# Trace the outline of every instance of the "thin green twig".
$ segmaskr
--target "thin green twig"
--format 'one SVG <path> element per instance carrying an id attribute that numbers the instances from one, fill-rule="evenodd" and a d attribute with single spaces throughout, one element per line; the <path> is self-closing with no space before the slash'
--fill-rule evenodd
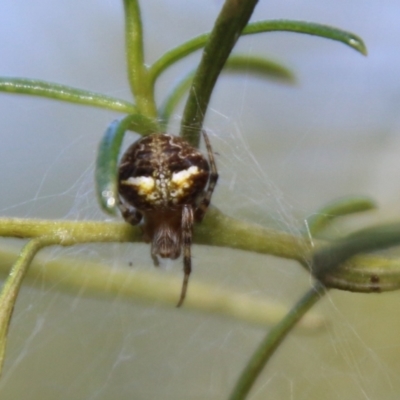
<path id="1" fill-rule="evenodd" d="M 54 239 L 47 237 L 43 237 L 30 240 L 21 251 L 16 261 L 12 267 L 2 289 L 0 296 L 0 374 L 1 374 L 4 362 L 8 329 L 19 290 L 31 262 L 39 250 L 54 243 Z"/>
<path id="2" fill-rule="evenodd" d="M 150 118 L 156 118 L 157 116 L 155 101 L 154 100 L 153 85 L 149 78 L 147 69 L 144 58 L 143 34 L 140 8 L 137 0 L 124 0 L 125 16 L 125 29 L 126 53 L 128 73 L 128 77 L 131 89 L 134 96 L 140 113 Z"/>
<path id="3" fill-rule="evenodd" d="M 12 94 L 22 94 L 43 97 L 55 100 L 103 108 L 124 113 L 136 113 L 137 109 L 135 105 L 129 102 L 119 99 L 111 97 L 98 93 L 79 89 L 64 85 L 34 79 L 30 79 L 10 77 L 0 77 L 0 91 Z"/>
<path id="4" fill-rule="evenodd" d="M 263 370 L 266 364 L 279 346 L 294 327 L 310 308 L 323 296 L 326 291 L 323 285 L 317 282 L 295 305 L 283 319 L 274 327 L 270 330 L 253 355 L 240 376 L 229 399 L 232 400 L 241 400 L 245 399 L 259 376 Z"/>
<path id="5" fill-rule="evenodd" d="M 251 16 L 258 0 L 226 0 L 222 9 L 215 23 L 209 38 L 204 48 L 203 54 L 191 87 L 184 111 L 181 126 L 180 135 L 188 141 L 192 146 L 198 147 L 200 138 L 200 133 L 213 89 L 219 75 L 234 46 Z"/>

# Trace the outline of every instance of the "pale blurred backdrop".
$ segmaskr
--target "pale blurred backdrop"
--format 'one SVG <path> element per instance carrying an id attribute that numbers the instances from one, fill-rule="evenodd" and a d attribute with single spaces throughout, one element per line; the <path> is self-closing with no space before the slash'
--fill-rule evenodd
<path id="1" fill-rule="evenodd" d="M 299 19 L 324 23 L 352 31 L 364 39 L 369 50 L 368 58 L 335 41 L 290 33 L 268 33 L 241 39 L 236 50 L 249 55 L 262 54 L 287 64 L 296 74 L 296 85 L 285 85 L 245 75 L 221 77 L 205 122 L 217 156 L 221 179 L 212 203 L 230 215 L 297 233 L 304 229 L 303 219 L 327 202 L 341 196 L 359 194 L 371 196 L 380 205 L 379 219 L 400 220 L 400 166 L 400 55 L 398 41 L 400 34 L 400 3 L 396 0 L 260 1 L 252 19 Z M 5 370 L 0 383 L 0 399 L 189 399 L 225 399 L 245 363 L 267 329 L 227 319 L 146 303 L 131 303 L 117 299 L 95 299 L 62 293 L 56 285 L 44 288 L 24 286 L 11 325 Z M 321 332 L 307 334 L 295 333 L 282 345 L 251 395 L 250 399 L 398 399 L 400 388 L 399 293 L 360 295 L 332 291 L 317 307 L 329 323 Z M 111 121 L 122 115 L 108 111 L 24 96 L 0 94 L 1 145 L 0 150 L 0 211 L 3 216 L 80 219 L 104 219 L 93 195 L 93 166 L 99 139 Z M 122 2 L 109 0 L 29 1 L 2 0 L 0 6 L 0 75 L 38 78 L 130 99 L 124 60 Z M 193 246 L 194 280 L 209 282 L 256 296 L 266 296 L 289 306 L 309 287 L 309 278 L 296 263 L 238 251 Z M 147 0 L 141 2 L 145 34 L 146 58 L 150 64 L 168 49 L 211 28 L 223 2 L 216 0 Z M 153 269 L 147 245 L 92 246 L 50 250 L 50 257 L 90 255 L 97 259 L 108 253 L 111 268 L 131 263 Z M 160 101 L 180 76 L 197 65 L 199 52 L 170 69 L 157 85 L 157 97 Z M 180 260 L 167 264 L 168 273 L 182 276 Z M 182 106 L 175 116 L 170 132 L 177 134 Z"/>

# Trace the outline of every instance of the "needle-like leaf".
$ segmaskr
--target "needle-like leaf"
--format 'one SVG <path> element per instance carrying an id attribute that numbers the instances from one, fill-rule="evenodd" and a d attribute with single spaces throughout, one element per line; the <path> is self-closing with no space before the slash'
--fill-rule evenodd
<path id="1" fill-rule="evenodd" d="M 15 94 L 22 94 L 43 97 L 55 100 L 63 101 L 76 104 L 80 104 L 112 110 L 124 113 L 133 113 L 137 112 L 136 106 L 129 102 L 119 99 L 111 97 L 98 93 L 75 88 L 69 86 L 33 79 L 9 77 L 0 77 L 0 91 Z"/>
<path id="2" fill-rule="evenodd" d="M 96 183 L 96 191 L 99 202 L 104 211 L 111 215 L 115 215 L 117 211 L 118 189 L 118 160 L 123 139 L 126 132 L 129 129 L 142 134 L 148 134 L 160 131 L 158 125 L 151 120 L 139 114 L 134 114 L 128 116 L 121 120 L 117 120 L 112 122 L 105 133 L 100 143 L 96 161 L 96 173 L 95 177 Z"/>
<path id="3" fill-rule="evenodd" d="M 242 35 L 247 35 L 268 32 L 281 31 L 294 32 L 326 38 L 343 43 L 364 55 L 367 55 L 367 49 L 362 39 L 356 35 L 350 32 L 326 25 L 308 22 L 287 20 L 267 20 L 248 24 L 242 32 Z M 170 66 L 181 59 L 205 46 L 211 33 L 207 33 L 198 36 L 168 51 L 153 64 L 150 69 L 150 80 L 155 81 L 160 74 Z"/>
<path id="4" fill-rule="evenodd" d="M 336 219 L 340 217 L 360 212 L 372 210 L 376 208 L 376 204 L 370 198 L 358 196 L 359 197 L 346 197 L 330 203 L 319 210 L 307 219 L 308 232 L 312 237 L 316 236 Z"/>

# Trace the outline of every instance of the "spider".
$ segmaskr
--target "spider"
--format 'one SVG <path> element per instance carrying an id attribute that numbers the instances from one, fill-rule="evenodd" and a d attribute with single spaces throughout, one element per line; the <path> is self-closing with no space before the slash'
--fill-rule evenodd
<path id="1" fill-rule="evenodd" d="M 183 248 L 183 263 L 184 277 L 179 301 L 177 307 L 183 304 L 186 294 L 191 268 L 191 247 L 194 222 L 201 222 L 207 210 L 218 179 L 218 174 L 211 145 L 207 135 L 203 130 L 203 135 L 207 149 L 209 162 L 205 158 L 199 150 L 193 147 L 185 140 L 176 136 L 165 134 L 153 134 L 139 139 L 129 147 L 123 156 L 119 166 L 118 189 L 120 198 L 118 206 L 123 217 L 129 224 L 136 225 L 142 221 L 143 238 L 147 243 L 151 242 L 151 255 L 155 266 L 159 265 L 158 257 L 174 259 L 178 258 Z"/>

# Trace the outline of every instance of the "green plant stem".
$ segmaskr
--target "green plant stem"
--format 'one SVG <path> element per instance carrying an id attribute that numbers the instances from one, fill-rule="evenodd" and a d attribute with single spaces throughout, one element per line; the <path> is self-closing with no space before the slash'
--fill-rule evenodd
<path id="1" fill-rule="evenodd" d="M 207 213 L 202 223 L 195 226 L 194 237 L 194 242 L 200 244 L 234 248 L 279 256 L 291 259 L 302 260 L 306 257 L 310 258 L 311 246 L 306 239 L 288 234 L 266 229 L 231 218 L 222 214 L 216 208 L 210 208 Z M 60 245 L 73 245 L 79 243 L 110 242 L 142 242 L 142 228 L 121 222 L 67 221 L 6 218 L 0 218 L 0 236 L 6 237 L 29 238 L 44 236 L 54 236 Z"/>
<path id="2" fill-rule="evenodd" d="M 354 34 L 343 30 L 325 25 L 300 21 L 282 20 L 268 20 L 248 24 L 242 32 L 242 35 L 258 34 L 263 32 L 284 31 L 305 34 L 322 37 L 341 42 L 349 46 L 362 54 L 367 55 L 366 47 L 361 38 Z M 205 33 L 194 38 L 168 51 L 153 64 L 150 69 L 150 79 L 154 82 L 158 76 L 170 66 L 183 58 L 205 46 L 211 33 Z"/>
<path id="3" fill-rule="evenodd" d="M 271 329 L 259 346 L 249 361 L 237 382 L 229 400 L 241 400 L 245 399 L 253 386 L 256 380 L 260 375 L 268 361 L 288 334 L 311 307 L 322 297 L 325 292 L 324 286 L 317 282 L 295 305 L 285 317 L 276 326 Z"/>
<path id="4" fill-rule="evenodd" d="M 0 374 L 1 374 L 4 362 L 7 337 L 10 321 L 19 290 L 30 264 L 37 252 L 45 246 L 49 246 L 54 242 L 52 238 L 43 238 L 36 238 L 29 241 L 22 250 L 13 266 L 12 267 L 2 289 L 0 296 Z"/>
<path id="5" fill-rule="evenodd" d="M 0 236 L 6 237 L 25 238 L 52 237 L 54 243 L 63 246 L 69 246 L 81 243 L 92 243 L 96 242 L 100 243 L 109 242 L 138 242 L 142 240 L 142 232 L 138 226 L 134 226 L 124 223 L 113 223 L 93 221 L 67 221 L 9 218 L 0 218 Z"/>
<path id="6" fill-rule="evenodd" d="M 203 54 L 191 87 L 184 111 L 180 135 L 188 141 L 192 146 L 198 147 L 200 138 L 200 134 L 210 98 L 217 79 L 225 63 L 238 39 L 251 16 L 258 0 L 226 0 L 203 51 Z"/>
<path id="7" fill-rule="evenodd" d="M 125 261 L 112 259 L 108 264 L 103 259 L 99 262 L 92 258 L 74 257 L 60 257 L 55 258 L 45 252 L 40 252 L 34 259 L 24 280 L 24 284 L 39 286 L 42 290 L 56 286 L 61 291 L 74 295 L 119 301 L 154 303 L 170 308 L 175 307 L 179 296 L 182 283 L 181 274 L 171 274 L 149 266 L 140 266 L 128 267 Z M 217 285 L 209 283 L 202 283 L 193 278 L 182 312 L 187 310 L 222 316 L 261 326 L 269 326 L 278 322 L 287 312 L 287 308 L 267 298 L 256 298 L 237 291 L 224 289 Z M 20 247 L 13 244 L 0 247 L 0 273 L 6 275 L 17 257 Z M 321 316 L 309 314 L 301 323 L 300 327 L 308 331 L 318 330 L 327 324 Z"/>
<path id="8" fill-rule="evenodd" d="M 143 34 L 141 18 L 139 5 L 137 0 L 124 0 L 125 16 L 125 29 L 126 53 L 128 73 L 128 77 L 131 89 L 134 96 L 140 113 L 147 117 L 156 119 L 157 115 L 156 106 L 154 96 L 153 85 L 149 78 L 148 71 L 144 59 Z"/>
<path id="9" fill-rule="evenodd" d="M 260 253 L 273 255 L 278 257 L 292 259 L 297 261 L 308 270 L 310 270 L 314 251 L 327 245 L 327 241 L 315 240 L 311 242 L 308 238 L 298 237 L 282 232 L 267 229 L 228 217 L 217 210 L 210 209 L 201 225 L 197 225 L 194 234 L 194 243 L 233 248 Z M 376 255 L 359 255 L 342 263 L 339 268 L 330 269 L 324 276 L 324 283 L 329 287 L 349 291 L 366 293 L 379 291 L 390 291 L 400 289 L 400 260 Z"/>
<path id="10" fill-rule="evenodd" d="M 0 77 L 0 91 L 12 94 L 22 94 L 42 97 L 76 104 L 80 104 L 112 110 L 124 113 L 136 113 L 137 109 L 135 105 L 129 102 L 97 93 L 54 83 L 34 79 L 30 79 L 9 77 Z"/>
<path id="11" fill-rule="evenodd" d="M 313 244 L 306 238 L 294 236 L 286 233 L 267 229 L 226 216 L 214 208 L 210 208 L 201 224 L 196 224 L 194 232 L 194 243 L 213 246 L 226 247 L 276 256 L 282 258 L 298 260 L 309 272 L 311 265 L 314 249 L 323 248 L 327 243 L 316 239 Z M 53 236 L 59 245 L 71 245 L 80 243 L 101 242 L 137 242 L 142 241 L 142 234 L 140 228 L 123 223 L 96 222 L 86 221 L 58 221 L 32 220 L 1 218 L 0 223 L 0 236 L 23 238 L 33 238 L 43 236 Z M 329 287 L 356 292 L 369 292 L 398 290 L 400 286 L 400 260 L 376 255 L 360 255 L 344 262 L 340 267 L 330 271 L 324 275 L 324 281 Z"/>

